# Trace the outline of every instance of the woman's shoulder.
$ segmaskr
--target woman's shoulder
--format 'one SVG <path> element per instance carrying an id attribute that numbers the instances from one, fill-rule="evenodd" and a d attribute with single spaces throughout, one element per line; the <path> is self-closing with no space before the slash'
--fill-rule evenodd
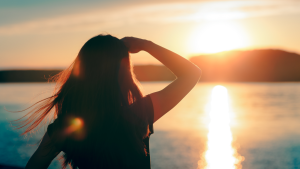
<path id="1" fill-rule="evenodd" d="M 130 110 L 131 114 L 132 113 L 139 118 L 140 118 L 147 121 L 147 122 L 151 122 L 151 119 L 153 122 L 154 110 L 153 112 L 153 107 L 151 99 L 152 98 L 148 95 L 147 95 L 143 97 L 139 99 L 138 99 L 127 108 Z"/>
<path id="2" fill-rule="evenodd" d="M 135 124 L 141 128 L 141 129 L 145 127 L 148 131 L 147 133 L 153 134 L 154 113 L 151 97 L 148 95 L 145 96 L 137 100 L 132 104 L 130 105 L 128 109 L 130 111 L 125 111 L 125 119 L 126 119 L 132 123 L 130 124 Z"/>

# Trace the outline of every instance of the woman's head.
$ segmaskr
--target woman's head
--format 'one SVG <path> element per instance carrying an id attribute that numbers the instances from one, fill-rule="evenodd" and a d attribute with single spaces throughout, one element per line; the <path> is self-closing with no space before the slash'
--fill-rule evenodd
<path id="1" fill-rule="evenodd" d="M 112 91 L 108 93 L 118 92 L 119 87 L 125 98 L 127 106 L 128 105 L 134 102 L 136 98 L 142 95 L 139 88 L 139 84 L 135 77 L 128 50 L 123 41 L 113 36 L 109 35 L 97 35 L 86 42 L 80 50 L 77 57 L 71 67 L 71 72 L 68 81 L 72 83 L 73 85 L 76 84 L 83 86 L 89 86 L 86 88 L 92 89 L 94 85 L 97 89 L 93 89 L 93 94 L 99 89 L 101 88 Z"/>
<path id="2" fill-rule="evenodd" d="M 127 48 L 123 42 L 117 38 L 110 35 L 99 35 L 92 38 L 85 43 L 81 49 L 75 61 L 73 71 L 72 73 L 80 79 L 83 80 L 89 80 L 99 78 L 100 76 L 104 78 L 108 76 L 116 76 L 116 71 L 118 70 L 120 63 L 123 58 L 128 58 L 129 56 Z"/>

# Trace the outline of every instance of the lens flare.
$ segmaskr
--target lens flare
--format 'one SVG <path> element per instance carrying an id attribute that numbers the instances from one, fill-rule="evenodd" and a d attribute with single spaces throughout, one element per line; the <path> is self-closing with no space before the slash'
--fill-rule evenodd
<path id="1" fill-rule="evenodd" d="M 67 135 L 79 130 L 80 129 L 83 127 L 83 120 L 79 118 L 75 118 L 71 120 L 71 125 L 67 128 L 65 133 L 67 134 Z"/>
<path id="2" fill-rule="evenodd" d="M 207 150 L 204 155 L 206 166 L 202 168 L 211 169 L 234 169 L 241 168 L 240 162 L 242 158 L 238 155 L 236 151 L 232 146 L 232 140 L 233 140 L 231 131 L 230 126 L 230 119 L 229 102 L 228 93 L 226 88 L 218 85 L 213 88 L 211 96 L 211 100 L 210 104 L 211 108 L 209 113 L 210 121 L 208 128 L 209 130 L 207 137 L 208 137 L 207 146 Z"/>
<path id="3" fill-rule="evenodd" d="M 73 121 L 73 125 L 78 127 L 82 127 L 83 123 L 83 121 L 79 118 L 75 118 Z"/>

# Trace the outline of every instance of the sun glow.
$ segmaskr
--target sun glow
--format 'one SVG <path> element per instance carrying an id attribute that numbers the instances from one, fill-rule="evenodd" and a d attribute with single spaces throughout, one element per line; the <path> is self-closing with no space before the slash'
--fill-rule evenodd
<path id="1" fill-rule="evenodd" d="M 240 48 L 244 48 L 248 46 L 249 41 L 246 34 L 241 27 L 237 24 L 233 22 L 228 21 L 224 22 L 215 22 L 207 23 L 197 27 L 194 31 L 193 30 L 188 41 L 188 50 L 191 54 L 206 53 L 214 53 L 231 50 Z"/>
<path id="2" fill-rule="evenodd" d="M 209 130 L 207 137 L 208 137 L 207 146 L 207 150 L 204 155 L 206 167 L 202 166 L 203 168 L 208 169 L 234 169 L 241 168 L 241 166 L 238 166 L 242 159 L 242 157 L 238 155 L 236 151 L 232 146 L 232 140 L 233 140 L 231 131 L 230 126 L 230 117 L 229 104 L 228 93 L 226 88 L 218 85 L 213 88 L 211 96 L 211 100 L 210 104 L 211 108 L 209 113 L 210 121 L 208 128 Z"/>

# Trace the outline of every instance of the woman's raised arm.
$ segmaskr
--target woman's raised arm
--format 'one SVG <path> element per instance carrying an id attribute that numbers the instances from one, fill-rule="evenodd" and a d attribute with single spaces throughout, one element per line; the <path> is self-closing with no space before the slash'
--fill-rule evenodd
<path id="1" fill-rule="evenodd" d="M 154 122 L 156 121 L 165 114 L 178 104 L 189 92 L 196 84 L 200 78 L 201 74 L 201 70 L 195 65 L 186 59 L 177 54 L 154 43 L 150 41 L 132 37 L 126 37 L 122 39 L 127 47 L 129 48 L 129 52 L 136 53 L 142 50 L 147 52 L 153 56 L 162 63 L 174 73 L 177 78 L 170 84 L 162 90 L 154 93 L 150 94 L 154 109 Z"/>

